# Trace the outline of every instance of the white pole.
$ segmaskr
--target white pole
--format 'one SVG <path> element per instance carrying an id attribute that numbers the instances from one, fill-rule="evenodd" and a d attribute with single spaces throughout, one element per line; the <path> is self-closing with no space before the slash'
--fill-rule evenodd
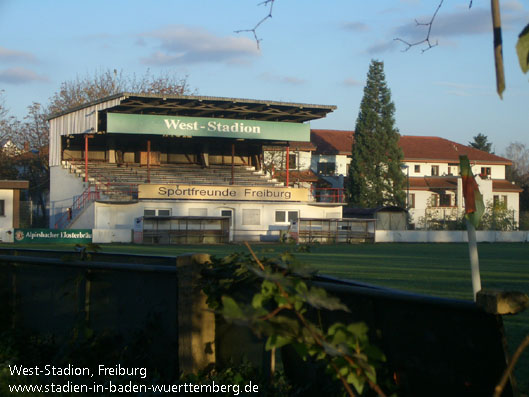
<path id="1" fill-rule="evenodd" d="M 474 225 L 467 219 L 466 220 L 468 236 L 469 252 L 471 268 L 472 285 L 473 291 L 474 301 L 476 301 L 477 292 L 481 290 L 481 284 L 479 266 L 479 260 L 477 246 L 476 237 L 476 233 Z"/>

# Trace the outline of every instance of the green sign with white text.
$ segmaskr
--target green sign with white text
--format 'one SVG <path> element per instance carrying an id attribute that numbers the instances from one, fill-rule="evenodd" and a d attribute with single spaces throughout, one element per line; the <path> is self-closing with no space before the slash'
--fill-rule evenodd
<path id="1" fill-rule="evenodd" d="M 14 229 L 14 242 L 19 243 L 92 243 L 92 229 Z"/>
<path id="2" fill-rule="evenodd" d="M 271 140 L 296 141 L 310 141 L 310 124 L 248 120 L 241 120 L 218 118 L 208 118 L 177 116 L 107 113 L 107 133 L 149 134 L 192 137 L 210 137 L 225 138 Z"/>

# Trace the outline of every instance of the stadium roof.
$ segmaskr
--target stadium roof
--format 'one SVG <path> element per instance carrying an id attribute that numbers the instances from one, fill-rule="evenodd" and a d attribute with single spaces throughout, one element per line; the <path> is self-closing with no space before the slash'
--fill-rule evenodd
<path id="1" fill-rule="evenodd" d="M 72 108 L 60 113 L 51 116 L 49 120 L 98 104 L 108 103 L 108 107 L 103 105 L 99 108 L 105 112 L 136 114 L 163 115 L 174 115 L 196 117 L 204 117 L 267 121 L 296 122 L 300 123 L 325 117 L 329 113 L 336 109 L 337 106 L 294 103 L 273 101 L 202 96 L 174 95 L 160 95 L 125 93 L 120 93 Z"/>

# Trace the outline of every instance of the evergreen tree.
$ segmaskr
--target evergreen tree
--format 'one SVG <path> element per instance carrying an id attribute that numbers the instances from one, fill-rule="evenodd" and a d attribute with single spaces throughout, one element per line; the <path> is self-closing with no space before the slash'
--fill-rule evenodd
<path id="1" fill-rule="evenodd" d="M 492 143 L 488 142 L 488 138 L 486 135 L 479 133 L 479 134 L 473 137 L 474 141 L 469 143 L 470 146 L 477 149 L 490 153 L 494 153 L 490 150 L 492 150 Z"/>
<path id="2" fill-rule="evenodd" d="M 372 60 L 369 70 L 358 117 L 356 122 L 354 140 L 352 150 L 352 160 L 350 166 L 348 190 L 349 200 L 349 205 L 358 207 L 373 208 L 385 205 L 405 206 L 405 193 L 406 177 L 401 169 L 403 154 L 398 144 L 400 136 L 395 126 L 395 106 L 391 99 L 391 93 L 386 83 L 383 67 L 383 62 Z"/>

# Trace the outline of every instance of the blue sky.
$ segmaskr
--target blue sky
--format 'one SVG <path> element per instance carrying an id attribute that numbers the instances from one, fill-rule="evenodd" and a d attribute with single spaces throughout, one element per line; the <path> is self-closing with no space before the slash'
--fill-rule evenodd
<path id="1" fill-rule="evenodd" d="M 27 106 L 34 102 L 46 103 L 63 81 L 108 69 L 143 75 L 148 68 L 153 74 L 174 73 L 179 76 L 188 76 L 190 85 L 199 95 L 273 100 L 339 106 L 327 118 L 312 123 L 313 128 L 354 129 L 370 59 L 384 60 L 387 81 L 396 107 L 396 123 L 402 135 L 440 136 L 465 144 L 479 133 L 487 134 L 497 154 L 502 154 L 509 142 L 518 141 L 529 146 L 529 75 L 522 75 L 514 48 L 518 34 L 529 21 L 529 6 L 518 0 L 501 0 L 507 87 L 502 101 L 496 94 L 489 2 L 475 1 L 469 10 L 469 1 L 445 1 L 432 30 L 432 37 L 439 45 L 423 53 L 420 46 L 404 52 L 405 46 L 393 40 L 398 37 L 411 41 L 424 37 L 425 29 L 415 26 L 415 20 L 428 22 L 439 1 L 401 0 L 362 1 L 358 0 L 276 0 L 272 18 L 262 24 L 257 33 L 262 40 L 258 49 L 251 33 L 236 34 L 234 30 L 251 28 L 269 12 L 256 0 L 162 0 L 146 1 L 126 0 L 84 1 L 0 0 L 0 85 L 6 105 L 12 115 L 23 117 Z"/>

